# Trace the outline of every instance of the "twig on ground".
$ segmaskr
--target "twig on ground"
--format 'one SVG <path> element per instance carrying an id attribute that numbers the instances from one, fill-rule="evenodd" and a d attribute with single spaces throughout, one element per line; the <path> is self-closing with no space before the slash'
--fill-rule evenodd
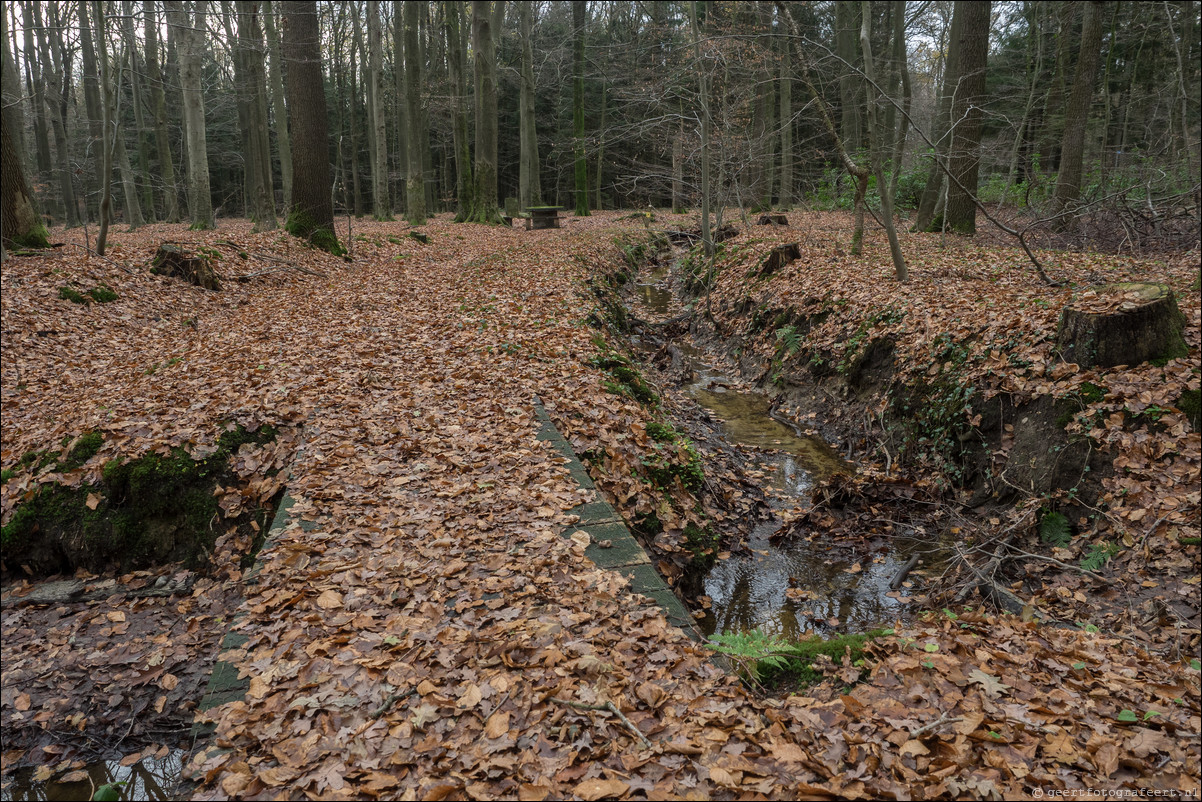
<path id="1" fill-rule="evenodd" d="M 102 260 L 117 267 L 127 273 L 127 274 L 134 275 L 136 271 L 124 265 L 97 253 L 95 250 L 88 246 L 75 243 L 68 243 L 80 248 Z"/>
<path id="2" fill-rule="evenodd" d="M 606 712 L 611 712 L 616 715 L 626 728 L 637 737 L 643 747 L 647 749 L 653 748 L 652 744 L 615 705 L 612 701 L 608 701 L 603 705 L 593 705 L 555 697 L 551 697 L 551 701 L 574 708 L 584 710 Z"/>
<path id="3" fill-rule="evenodd" d="M 378 719 L 390 710 L 397 702 L 401 700 L 417 694 L 416 688 L 410 688 L 405 691 L 396 691 L 388 695 L 377 709 L 368 717 L 372 720 Z"/>
<path id="4" fill-rule="evenodd" d="M 954 723 L 962 721 L 963 717 L 958 716 L 952 717 L 945 713 L 936 720 L 914 730 L 910 734 L 912 738 L 916 738 L 923 734 L 936 729 L 946 723 Z"/>

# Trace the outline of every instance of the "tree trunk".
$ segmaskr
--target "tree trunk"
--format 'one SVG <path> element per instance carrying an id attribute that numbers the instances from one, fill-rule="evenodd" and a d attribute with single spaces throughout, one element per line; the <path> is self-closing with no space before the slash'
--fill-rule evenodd
<path id="1" fill-rule="evenodd" d="M 780 127 L 781 131 L 780 148 L 779 188 L 778 207 L 783 210 L 788 210 L 793 205 L 793 146 L 792 77 L 792 47 L 788 38 L 784 38 L 782 47 L 783 51 L 780 67 L 779 89 Z"/>
<path id="2" fill-rule="evenodd" d="M 810 93 L 818 110 L 820 118 L 829 135 L 834 142 L 844 168 L 852 175 L 855 181 L 854 221 L 851 249 L 853 255 L 859 255 L 862 249 L 865 198 L 869 174 L 869 170 L 856 162 L 841 136 L 838 128 L 835 124 L 832 112 L 822 95 L 814 84 L 805 55 L 805 49 L 797 21 L 788 13 L 786 4 L 780 0 L 776 0 L 776 4 L 782 18 L 786 20 L 794 38 L 800 41 L 797 53 L 802 79 Z"/>
<path id="3" fill-rule="evenodd" d="M 275 21 L 274 3 L 268 0 L 264 19 L 269 52 L 269 71 L 271 86 L 271 112 L 274 123 L 272 127 L 276 134 L 283 193 L 283 208 L 287 211 L 291 206 L 293 172 L 290 134 L 288 130 L 283 81 L 282 57 L 280 51 L 280 41 Z"/>
<path id="4" fill-rule="evenodd" d="M 712 121 L 710 113 L 708 72 L 702 57 L 699 10 L 697 0 L 692 0 L 690 11 L 690 22 L 699 82 L 699 111 L 701 118 L 701 236 L 704 253 L 708 257 L 713 255 L 715 249 L 711 230 L 710 179 L 710 162 L 709 153 Z"/>
<path id="5" fill-rule="evenodd" d="M 573 82 L 573 100 L 574 174 L 575 214 L 579 216 L 589 216 L 589 209 L 587 193 L 587 164 L 584 135 L 585 128 L 584 109 L 584 38 L 587 15 L 586 0 L 572 0 L 573 48 L 572 76 Z"/>
<path id="6" fill-rule="evenodd" d="M 45 228 L 37 212 L 23 172 L 21 160 L 16 150 L 18 143 L 10 134 L 7 115 L 0 115 L 0 230 L 2 234 L 2 244 L 5 251 L 13 247 L 26 248 L 48 248 Z"/>
<path id="7" fill-rule="evenodd" d="M 539 157 L 535 111 L 535 78 L 533 66 L 533 28 L 535 7 L 533 3 L 519 3 L 521 42 L 520 138 L 519 198 L 522 209 L 542 205 L 539 169 Z"/>
<path id="8" fill-rule="evenodd" d="M 96 251 L 97 255 L 104 257 L 111 214 L 112 139 L 116 132 L 110 122 L 110 113 L 112 108 L 106 96 L 102 102 L 102 138 L 100 143 L 101 157 L 101 197 L 99 207 L 99 228 Z M 105 88 L 105 95 L 109 94 L 110 81 L 105 30 L 105 18 L 102 0 L 93 0 L 92 4 L 95 29 L 97 33 L 98 56 L 101 86 Z"/>
<path id="9" fill-rule="evenodd" d="M 683 171 L 684 167 L 684 134 L 682 121 L 682 128 L 673 139 L 672 162 L 673 177 L 672 184 L 672 213 L 677 214 L 685 212 Z"/>
<path id="10" fill-rule="evenodd" d="M 48 25 L 49 37 L 42 29 L 38 30 L 38 39 L 42 54 L 43 68 L 43 78 L 48 88 L 46 98 L 58 162 L 53 170 L 58 181 L 65 220 L 68 226 L 79 225 L 80 217 L 73 186 L 67 130 L 68 94 L 70 83 L 70 60 L 63 44 L 61 22 L 58 17 L 58 4 L 46 6 L 49 13 Z"/>
<path id="11" fill-rule="evenodd" d="M 956 180 L 949 183 L 945 213 L 947 230 L 970 235 L 975 233 L 976 202 L 979 168 L 982 113 L 982 105 L 986 100 L 986 70 L 991 4 L 988 0 L 958 0 L 956 13 L 960 12 L 960 4 L 965 5 L 959 52 L 959 82 L 952 108 L 953 132 L 949 168 Z"/>
<path id="12" fill-rule="evenodd" d="M 208 167 L 202 79 L 201 44 L 207 35 L 206 24 L 207 0 L 196 0 L 193 14 L 186 11 L 182 0 L 165 0 L 168 23 L 174 28 L 178 43 L 184 126 L 187 149 L 188 206 L 192 230 L 205 230 L 215 228 Z"/>
<path id="13" fill-rule="evenodd" d="M 40 62 L 34 44 L 34 31 L 41 27 L 40 7 L 35 0 L 26 0 L 22 4 L 22 13 L 24 26 L 23 33 L 25 48 L 23 55 L 26 76 L 26 91 L 31 107 L 35 152 L 36 174 L 33 178 L 35 184 L 41 184 L 48 179 L 52 168 L 50 145 L 49 122 L 47 116 L 45 89 Z M 55 211 L 61 214 L 64 210 L 60 207 Z M 35 11 L 38 15 L 35 22 Z"/>
<path id="14" fill-rule="evenodd" d="M 397 155 L 398 163 L 399 185 L 397 196 L 398 211 L 403 206 L 407 206 L 407 186 L 410 142 L 409 137 L 408 113 L 405 101 L 408 95 L 404 47 L 404 0 L 394 0 L 393 5 L 394 60 L 396 107 Z M 413 148 L 419 147 L 418 143 L 412 143 Z"/>
<path id="15" fill-rule="evenodd" d="M 293 205 L 288 218 L 287 229 L 293 235 L 308 241 L 316 247 L 340 255 L 344 252 L 334 232 L 328 147 L 327 113 L 321 66 L 321 44 L 315 0 L 296 0 L 285 5 L 285 22 L 282 43 L 287 75 L 286 88 L 293 143 L 294 174 L 293 187 Z"/>
<path id="16" fill-rule="evenodd" d="M 875 90 L 870 88 L 866 106 L 870 155 L 881 200 L 882 221 L 886 229 L 897 280 L 904 282 L 908 277 L 907 266 L 899 244 L 893 217 L 893 199 L 886 183 L 883 168 L 883 151 L 887 139 L 888 128 L 878 123 Z M 868 0 L 862 0 L 862 23 L 860 38 L 867 84 L 871 87 L 876 83 L 874 66 L 870 42 L 871 6 Z"/>
<path id="17" fill-rule="evenodd" d="M 1060 163 L 1053 201 L 1053 209 L 1057 212 L 1069 212 L 1080 200 L 1086 126 L 1092 101 L 1099 62 L 1102 33 L 1101 3 L 1089 0 L 1083 3 L 1082 29 L 1077 61 L 1065 115 L 1064 131 L 1060 151 Z M 1073 227 L 1074 218 L 1070 213 L 1060 218 L 1058 227 L 1063 230 Z"/>
<path id="18" fill-rule="evenodd" d="M 905 35 L 905 0 L 894 0 L 894 63 L 899 77 L 902 96 L 902 113 L 896 116 L 896 130 L 891 161 L 892 169 L 889 190 L 891 196 L 895 200 L 900 176 L 902 172 L 905 147 L 909 126 L 909 117 L 911 106 L 912 92 Z"/>
<path id="19" fill-rule="evenodd" d="M 95 40 L 92 30 L 90 0 L 79 0 L 77 10 L 80 29 L 80 41 L 82 61 L 82 80 L 88 131 L 90 139 L 86 151 L 98 160 L 101 143 L 103 139 L 102 118 L 98 70 L 95 52 Z M 89 191 L 99 196 L 98 189 L 85 191 L 85 200 L 83 214 L 85 220 L 89 218 L 89 205 L 86 199 Z M 95 176 L 99 177 L 98 169 Z"/>
<path id="20" fill-rule="evenodd" d="M 859 25 L 857 4 L 852 2 L 836 2 L 835 7 L 836 30 L 835 34 L 836 52 L 841 60 L 839 67 L 839 92 L 841 108 L 841 133 L 844 144 L 850 154 L 855 154 L 862 148 L 861 91 L 861 81 L 853 70 L 857 60 L 856 47 L 857 31 Z"/>
<path id="21" fill-rule="evenodd" d="M 368 3 L 367 8 L 367 19 L 369 74 L 368 109 L 373 151 L 372 167 L 373 171 L 373 215 L 378 222 L 392 219 L 389 194 L 387 140 L 384 110 L 382 75 L 382 35 L 380 15 L 381 9 L 379 3 Z"/>
<path id="22" fill-rule="evenodd" d="M 602 189 L 604 154 L 604 135 L 606 122 L 607 102 L 608 93 L 605 83 L 605 77 L 603 72 L 599 78 L 601 95 L 600 118 L 598 128 L 596 151 L 596 166 L 594 174 L 595 200 L 594 207 L 601 211 L 603 206 L 602 201 Z"/>
<path id="23" fill-rule="evenodd" d="M 406 87 L 409 95 L 405 98 L 409 128 L 409 161 L 406 185 L 407 219 L 412 226 L 424 225 L 426 221 L 426 203 L 424 181 L 423 148 L 416 146 L 422 139 L 424 77 L 423 73 L 422 54 L 419 44 L 419 7 L 417 3 L 405 3 L 404 18 Z"/>
<path id="24" fill-rule="evenodd" d="M 960 32 L 962 25 L 962 15 L 955 12 L 963 10 L 963 4 L 955 4 L 948 33 L 947 54 L 944 60 L 943 79 L 938 105 L 931 127 L 934 148 L 926 182 L 921 196 L 913 231 L 931 230 L 935 221 L 936 210 L 942 194 L 944 177 L 939 161 L 946 158 L 951 140 L 951 110 L 958 83 Z"/>
<path id="25" fill-rule="evenodd" d="M 497 164 L 498 129 L 495 32 L 500 29 L 504 11 L 504 3 L 498 2 L 494 13 L 489 0 L 472 0 L 472 46 L 474 58 L 475 96 L 475 115 L 474 210 L 469 215 L 469 221 L 492 224 L 502 223 L 498 205 Z"/>
<path id="26" fill-rule="evenodd" d="M 141 205 L 144 217 L 149 222 L 154 222 L 156 218 L 150 160 L 150 140 L 144 112 L 146 97 L 144 85 L 145 66 L 142 62 L 134 28 L 134 10 L 132 0 L 123 0 L 122 7 L 123 18 L 122 23 L 126 50 L 128 54 L 131 80 L 131 95 L 136 127 L 136 139 L 138 146 L 138 166 L 142 196 Z"/>
<path id="27" fill-rule="evenodd" d="M 154 118 L 155 138 L 158 161 L 158 177 L 161 183 L 164 203 L 164 217 L 166 222 L 175 223 L 180 221 L 180 215 L 174 165 L 166 123 L 166 103 L 162 70 L 159 61 L 158 21 L 154 9 L 154 2 L 145 4 L 144 12 L 146 16 L 145 30 L 147 77 L 150 89 L 150 100 Z"/>
<path id="28" fill-rule="evenodd" d="M 468 130 L 466 50 L 465 8 L 462 0 L 449 0 L 447 5 L 446 28 L 449 67 L 453 97 L 452 135 L 456 176 L 456 222 L 464 222 L 474 209 L 473 195 L 475 186 L 471 168 L 471 147 Z"/>
<path id="29" fill-rule="evenodd" d="M 274 192 L 272 178 L 266 102 L 266 81 L 262 32 L 259 23 L 259 4 L 257 0 L 236 0 L 237 24 L 235 60 L 235 69 L 238 83 L 237 100 L 239 107 L 239 118 L 243 128 L 246 203 L 248 216 L 253 220 L 255 231 L 274 230 L 277 226 L 274 210 Z"/>
<path id="30" fill-rule="evenodd" d="M 0 76 L 0 109 L 14 138 L 12 143 L 16 157 L 20 159 L 20 169 L 24 181 L 24 174 L 30 172 L 31 166 L 23 140 L 25 125 L 20 79 L 13 55 L 13 49 L 9 44 L 8 12 L 0 9 L 0 47 L 2 47 L 2 76 Z"/>
<path id="31" fill-rule="evenodd" d="M 358 48 L 352 44 L 349 50 L 350 55 L 349 88 L 349 100 L 348 107 L 350 148 L 349 159 L 350 185 L 353 196 L 353 212 L 356 217 L 363 217 L 362 192 L 360 182 L 360 148 L 359 143 L 358 104 L 359 98 L 357 73 L 358 65 L 357 58 Z M 335 69 L 337 74 L 341 76 L 341 69 L 336 63 Z M 339 130 L 343 130 L 340 113 Z"/>

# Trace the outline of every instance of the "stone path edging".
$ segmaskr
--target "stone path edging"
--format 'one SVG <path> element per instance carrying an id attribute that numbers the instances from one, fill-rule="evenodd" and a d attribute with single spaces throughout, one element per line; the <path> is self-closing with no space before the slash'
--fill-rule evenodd
<path id="1" fill-rule="evenodd" d="M 541 402 L 536 398 L 534 408 L 540 426 L 537 439 L 550 442 L 555 450 L 567 460 L 565 467 L 580 487 L 593 492 L 595 500 L 581 504 L 569 511 L 581 518 L 576 524 L 565 528 L 562 534 L 566 539 L 580 531 L 586 532 L 591 540 L 584 554 L 601 568 L 617 571 L 630 580 L 629 592 L 642 594 L 660 607 L 671 624 L 680 628 L 693 640 L 702 641 L 692 616 L 655 569 L 649 556 L 611 505 L 600 497 L 590 476 L 566 440 L 551 421 Z M 608 547 L 601 546 L 602 542 L 608 542 Z"/>

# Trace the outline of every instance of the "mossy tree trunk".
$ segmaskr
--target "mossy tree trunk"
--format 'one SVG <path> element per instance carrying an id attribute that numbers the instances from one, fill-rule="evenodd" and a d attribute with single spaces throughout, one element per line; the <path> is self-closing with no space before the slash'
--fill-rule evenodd
<path id="1" fill-rule="evenodd" d="M 519 3 L 521 42 L 520 134 L 520 155 L 519 200 L 522 209 L 542 205 L 539 166 L 539 156 L 535 112 L 535 81 L 532 40 L 535 8 L 533 3 Z"/>
<path id="2" fill-rule="evenodd" d="M 474 61 L 476 128 L 475 132 L 474 179 L 472 210 L 466 217 L 472 223 L 502 224 L 498 201 L 497 171 L 498 149 L 498 99 L 495 37 L 503 22 L 505 3 L 492 3 L 487 0 L 472 0 L 472 45 Z"/>
<path id="3" fill-rule="evenodd" d="M 4 116 L 0 118 L 0 220 L 2 232 L 2 245 L 5 252 L 12 247 L 48 247 L 45 228 L 35 209 L 32 196 L 27 185 L 16 143 L 8 130 L 8 117 Z"/>
<path id="4" fill-rule="evenodd" d="M 321 68 L 321 49 L 316 1 L 286 3 L 283 48 L 286 67 L 286 87 L 293 144 L 293 207 L 288 217 L 287 230 L 293 235 L 309 241 L 316 247 L 340 255 L 344 252 L 338 241 L 333 224 L 332 186 L 329 165 L 326 103 Z"/>

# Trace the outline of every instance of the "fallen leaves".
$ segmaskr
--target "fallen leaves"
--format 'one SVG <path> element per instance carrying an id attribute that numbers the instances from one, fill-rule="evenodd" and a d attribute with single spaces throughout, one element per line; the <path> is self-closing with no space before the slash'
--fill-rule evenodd
<path id="1" fill-rule="evenodd" d="M 570 509 L 585 500 L 551 448 L 539 440 L 530 410 L 536 393 L 575 442 L 596 447 L 605 490 L 646 513 L 656 509 L 630 468 L 638 408 L 601 391 L 578 285 L 588 268 L 618 259 L 612 216 L 597 215 L 563 231 L 520 232 L 432 223 L 435 249 L 384 245 L 388 224 L 356 224 L 356 261 L 346 265 L 291 245 L 287 257 L 322 269 L 328 278 L 288 272 L 209 294 L 84 262 L 52 266 L 23 261 L 20 287 L 6 265 L 4 348 L 30 366 L 20 392 L 5 372 L 5 455 L 95 424 L 110 435 L 90 472 L 113 455 L 183 444 L 204 449 L 218 420 L 304 422 L 304 446 L 281 454 L 243 454 L 242 466 L 268 492 L 262 467 L 286 458 L 293 504 L 285 527 L 260 555 L 261 571 L 242 603 L 237 631 L 248 640 L 225 656 L 251 684 L 246 699 L 210 711 L 223 752 L 198 756 L 189 769 L 200 785 L 195 797 L 516 798 L 885 796 L 1024 793 L 1029 786 L 1069 787 L 1097 767 L 1179 786 L 1199 773 L 1190 733 L 1198 731 L 1198 674 L 1102 639 L 978 617 L 918 625 L 872 647 L 870 679 L 848 692 L 765 701 L 748 693 L 661 614 L 581 555 L 591 540 L 572 537 Z M 136 703 L 176 711 L 197 694 L 188 660 L 230 625 L 226 609 L 204 606 L 223 588 L 199 584 L 193 597 L 157 606 L 163 643 L 138 616 L 100 607 L 59 619 L 5 610 L 3 725 L 28 727 L 32 711 L 102 710 L 117 688 L 120 715 L 131 717 Z M 112 278 L 123 300 L 66 320 L 51 344 L 28 332 L 33 320 L 75 314 L 54 304 L 52 270 L 60 266 Z M 124 624 L 128 634 L 91 635 L 97 655 L 71 653 L 80 630 Z M 67 687 L 59 696 L 32 678 L 58 658 L 77 661 L 52 676 Z M 1120 724 L 1118 712 L 1154 708 L 1165 715 L 1153 723 Z M 76 373 L 58 354 L 95 353 L 96 369 Z M 687 522 L 664 509 L 666 555 Z M 158 671 L 141 702 L 129 691 L 147 671 Z M 897 481 L 884 491 L 900 498 L 926 491 Z M 4 510 L 9 511 L 22 478 L 5 485 Z M 88 671 L 103 672 L 105 690 L 87 689 Z M 1055 656 L 1083 654 L 1078 674 Z M 167 353 L 187 359 L 146 374 Z M 271 248 L 275 235 L 254 235 L 256 249 Z M 93 347 L 99 331 L 112 343 L 111 354 Z M 37 656 L 16 653 L 10 631 Z M 1041 753 L 1082 756 L 1074 765 Z M 943 726 L 909 735 L 946 715 Z M 133 637 L 136 649 L 109 643 Z"/>

